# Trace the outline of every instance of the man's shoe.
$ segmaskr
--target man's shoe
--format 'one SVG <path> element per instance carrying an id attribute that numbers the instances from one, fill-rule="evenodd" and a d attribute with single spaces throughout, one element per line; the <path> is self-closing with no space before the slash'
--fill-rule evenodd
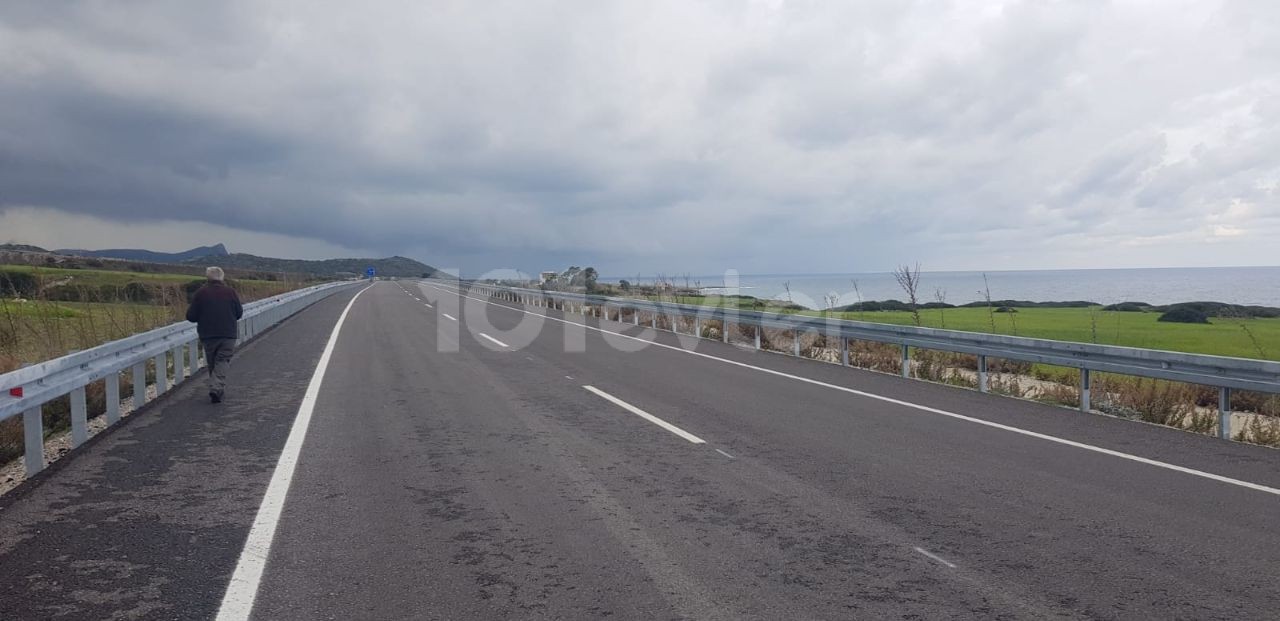
<path id="1" fill-rule="evenodd" d="M 222 402 L 222 393 L 217 391 L 209 391 L 210 402 L 216 404 Z"/>

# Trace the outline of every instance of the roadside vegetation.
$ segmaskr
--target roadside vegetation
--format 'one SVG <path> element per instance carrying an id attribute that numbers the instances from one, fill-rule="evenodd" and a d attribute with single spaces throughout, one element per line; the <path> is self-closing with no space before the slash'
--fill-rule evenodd
<path id="1" fill-rule="evenodd" d="M 148 271 L 127 271 L 65 267 L 50 268 L 27 265 L 0 265 L 0 374 L 27 364 L 40 362 L 183 320 L 190 295 L 205 281 L 190 273 L 153 271 L 156 265 L 148 265 Z M 302 279 L 285 274 L 252 273 L 230 280 L 245 302 L 272 296 L 312 284 Z M 21 416 L 0 421 L 0 464 L 18 456 L 22 450 Z M 56 434 L 69 428 L 69 401 L 65 397 L 46 404 L 43 409 L 46 434 Z M 105 411 L 105 390 L 101 381 L 85 388 L 91 418 Z M 121 379 L 121 397 L 127 399 L 133 394 L 127 373 Z M 149 376 L 154 377 L 154 369 L 148 369 Z"/>
<path id="2" fill-rule="evenodd" d="M 931 301 L 923 302 L 919 265 L 903 265 L 894 272 L 906 300 L 865 301 L 840 307 L 836 295 L 827 296 L 825 310 L 808 309 L 791 301 L 788 286 L 776 299 L 711 295 L 696 279 L 659 276 L 650 285 L 624 279 L 617 284 L 562 281 L 542 288 L 697 305 L 781 313 L 1076 342 L 1280 361 L 1280 309 L 1209 302 L 1193 302 L 1164 306 L 1128 302 L 1106 306 L 1088 301 L 1039 302 L 996 299 L 987 287 L 982 301 L 961 305 L 946 304 L 946 291 L 934 290 Z M 1091 405 L 1096 412 L 1207 434 L 1218 434 L 1217 388 L 1104 373 L 1094 373 Z M 989 359 L 989 387 L 994 393 L 1069 407 L 1079 407 L 1079 370 L 1020 361 Z M 1238 441 L 1280 447 L 1280 395 L 1235 391 L 1232 397 L 1232 436 Z M 976 355 L 912 349 L 909 374 L 919 379 L 974 389 L 978 387 Z M 894 374 L 901 373 L 901 353 L 898 345 L 861 341 L 850 341 L 850 366 Z M 811 332 L 799 336 L 801 355 L 839 363 L 839 342 Z M 761 348 L 784 353 L 794 352 L 794 333 L 764 328 L 760 335 Z M 751 326 L 730 326 L 730 341 L 751 344 L 757 338 Z M 704 337 L 720 338 L 720 322 L 703 322 Z M 658 317 L 658 326 L 671 330 L 671 317 Z M 693 331 L 693 323 L 686 320 L 677 327 L 682 333 Z"/>

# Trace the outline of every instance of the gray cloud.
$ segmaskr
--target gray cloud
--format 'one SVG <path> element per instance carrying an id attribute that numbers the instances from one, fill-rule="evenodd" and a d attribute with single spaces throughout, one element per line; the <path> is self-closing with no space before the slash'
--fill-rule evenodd
<path id="1" fill-rule="evenodd" d="M 914 259 L 938 268 L 1051 267 L 1202 263 L 1198 242 L 1230 236 L 1233 252 L 1212 259 L 1219 264 L 1274 263 L 1280 157 L 1280 56 L 1273 53 L 1280 16 L 1268 2 L 1188 2 L 1154 7 L 1127 3 L 891 2 L 843 6 L 801 2 L 381 3 L 359 8 L 247 2 L 218 3 L 8 3 L 0 9 L 0 213 L 35 206 L 13 221 L 31 228 L 38 212 L 78 215 L 116 222 L 205 222 L 244 232 L 245 250 L 269 252 L 266 234 L 316 240 L 317 247 L 404 254 L 473 271 L 510 266 L 532 271 L 565 263 L 595 264 L 607 273 L 876 270 Z"/>

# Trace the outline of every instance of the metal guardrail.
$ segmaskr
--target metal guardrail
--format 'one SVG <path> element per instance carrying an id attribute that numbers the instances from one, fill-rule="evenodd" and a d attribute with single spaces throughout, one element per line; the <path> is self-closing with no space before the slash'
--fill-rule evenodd
<path id="1" fill-rule="evenodd" d="M 120 418 L 120 373 L 130 369 L 133 389 L 132 405 L 135 410 L 147 401 L 147 364 L 152 361 L 157 397 L 204 367 L 194 323 L 180 322 L 16 370 L 0 376 L 0 421 L 21 414 L 24 422 L 25 467 L 29 476 L 44 468 L 44 436 L 41 405 L 65 395 L 70 395 L 73 448 L 89 439 L 85 387 L 93 382 L 105 379 L 107 425 L 115 424 Z M 312 304 L 354 284 L 349 282 L 323 284 L 248 303 L 238 324 L 239 339 L 247 340 Z"/>
<path id="2" fill-rule="evenodd" d="M 695 336 L 702 337 L 703 322 L 709 321 L 797 332 L 815 332 L 840 340 L 841 364 L 849 366 L 849 340 L 861 340 L 900 345 L 903 377 L 909 377 L 911 347 L 977 355 L 979 391 L 988 392 L 987 358 L 1010 359 L 1080 369 L 1080 410 L 1090 412 L 1091 372 L 1105 372 L 1206 385 L 1219 389 L 1219 437 L 1230 438 L 1230 402 L 1232 389 L 1280 393 L 1280 362 L 1125 347 L 884 324 L 790 314 L 784 314 L 572 293 L 556 292 L 474 283 L 470 288 L 513 302 L 586 312 L 591 308 L 603 309 L 607 317 L 610 308 L 623 309 L 631 309 L 633 322 L 639 325 L 641 312 L 649 315 L 651 327 L 657 328 L 657 316 L 692 317 Z M 760 331 L 755 329 L 755 348 L 761 348 Z M 794 355 L 799 356 L 800 338 L 794 338 Z M 729 330 L 721 329 L 722 338 L 727 342 Z M 679 322 L 672 321 L 673 331 Z"/>

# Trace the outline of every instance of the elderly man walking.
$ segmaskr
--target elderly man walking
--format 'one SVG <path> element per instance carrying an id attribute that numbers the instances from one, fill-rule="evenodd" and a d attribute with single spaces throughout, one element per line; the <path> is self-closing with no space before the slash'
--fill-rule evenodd
<path id="1" fill-rule="evenodd" d="M 224 271 L 217 267 L 208 267 L 206 271 L 207 283 L 195 293 L 186 315 L 187 321 L 197 323 L 197 332 L 203 348 L 208 369 L 209 396 L 212 403 L 220 403 L 225 395 L 226 373 L 231 361 L 238 337 L 237 322 L 243 315 L 242 305 L 235 291 L 225 283 Z"/>

